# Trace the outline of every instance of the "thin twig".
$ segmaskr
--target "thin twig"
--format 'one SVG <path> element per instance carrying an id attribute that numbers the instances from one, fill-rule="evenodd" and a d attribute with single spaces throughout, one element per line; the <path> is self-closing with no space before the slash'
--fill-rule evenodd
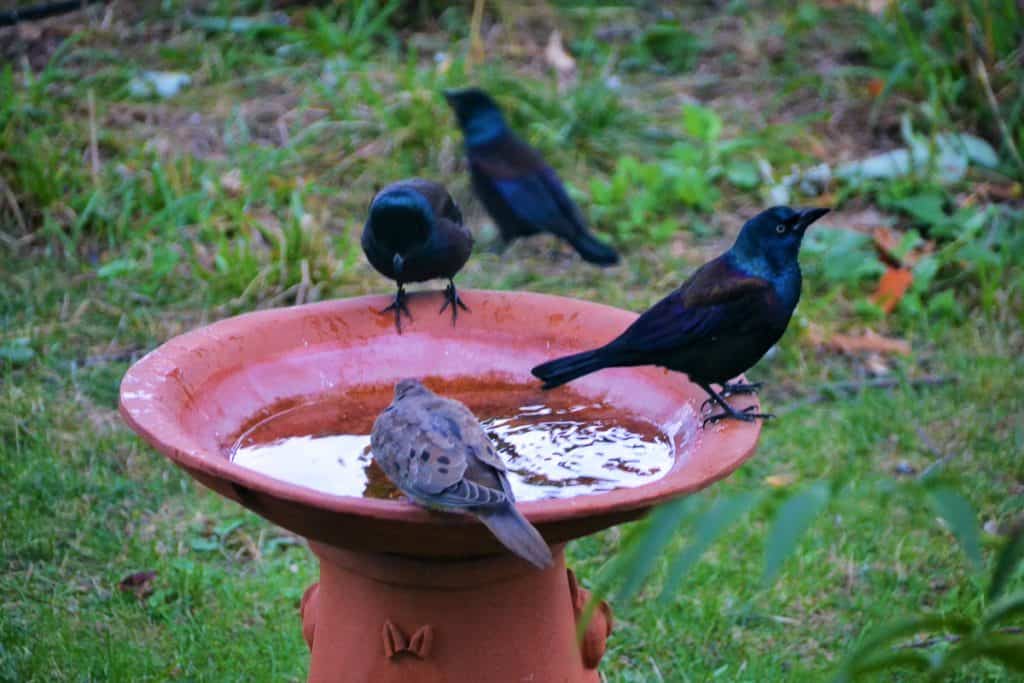
<path id="1" fill-rule="evenodd" d="M 469 65 L 471 67 L 483 61 L 484 51 L 483 43 L 480 34 L 485 0 L 474 0 L 470 26 L 470 56 Z"/>
<path id="2" fill-rule="evenodd" d="M 952 644 L 961 641 L 964 637 L 959 635 L 949 634 L 950 635 L 938 636 L 916 641 L 903 645 L 898 649 L 915 649 L 928 648 L 940 643 L 947 643 Z M 1024 628 L 1016 627 L 1008 627 L 995 631 L 995 633 L 1007 635 L 1014 635 L 1024 633 Z"/>
<path id="3" fill-rule="evenodd" d="M 23 236 L 28 233 L 28 229 L 26 223 L 22 214 L 16 197 L 7 182 L 0 176 L 0 188 L 9 205 L 20 230 Z"/>
<path id="4" fill-rule="evenodd" d="M 77 363 L 78 367 L 85 368 L 116 362 L 121 362 L 126 360 L 135 361 L 144 353 L 143 349 L 136 347 L 132 347 L 117 351 L 104 353 L 88 357 Z"/>
<path id="5" fill-rule="evenodd" d="M 935 460 L 922 471 L 918 477 L 919 480 L 924 480 L 928 478 L 932 472 L 943 466 L 955 457 L 961 453 L 957 451 L 944 453 L 936 445 L 924 431 L 921 427 L 917 427 L 916 432 L 923 445 L 934 455 Z"/>
<path id="6" fill-rule="evenodd" d="M 977 59 L 977 70 L 978 76 L 983 86 L 993 114 L 997 122 L 1005 144 L 1010 151 L 1016 163 L 1021 170 L 1024 171 L 1024 163 L 1006 123 L 1000 112 L 998 103 L 990 82 L 987 70 L 982 59 Z"/>
<path id="7" fill-rule="evenodd" d="M 94 187 L 98 188 L 99 184 L 100 163 L 98 149 L 96 115 L 94 90 L 90 88 L 87 95 L 89 122 L 89 143 L 90 165 L 92 180 Z"/>
<path id="8" fill-rule="evenodd" d="M 895 377 L 875 378 L 867 380 L 838 382 L 824 385 L 812 395 L 790 403 L 781 407 L 777 412 L 785 413 L 797 408 L 830 400 L 840 394 L 854 394 L 866 389 L 889 389 L 901 386 L 938 386 L 955 382 L 957 377 L 949 376 L 926 375 L 921 377 L 904 379 Z"/>

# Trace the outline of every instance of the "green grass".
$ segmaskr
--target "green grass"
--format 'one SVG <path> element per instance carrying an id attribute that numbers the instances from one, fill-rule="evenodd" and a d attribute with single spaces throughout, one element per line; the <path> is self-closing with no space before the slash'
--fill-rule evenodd
<path id="1" fill-rule="evenodd" d="M 117 382 L 132 360 L 175 334 L 244 310 L 388 290 L 358 250 L 358 234 L 373 188 L 404 176 L 426 175 L 449 183 L 483 246 L 459 277 L 464 286 L 545 291 L 641 310 L 676 285 L 698 262 L 717 252 L 751 212 L 769 202 L 759 166 L 769 165 L 776 180 L 797 166 L 857 158 L 901 144 L 896 121 L 905 113 L 919 133 L 974 132 L 993 143 L 1001 163 L 945 186 L 927 171 L 884 184 L 829 184 L 822 198 L 794 189 L 793 203 L 834 202 L 842 209 L 824 222 L 833 228 L 851 227 L 876 210 L 911 247 L 930 239 L 934 250 L 914 266 L 915 286 L 893 314 L 884 315 L 869 299 L 885 266 L 866 235 L 824 228 L 805 251 L 805 298 L 780 348 L 751 374 L 770 383 L 762 399 L 781 418 L 766 425 L 757 456 L 704 499 L 757 490 L 765 499 L 715 543 L 667 598 L 660 595 L 667 564 L 694 536 L 685 523 L 634 599 L 615 601 L 616 629 L 602 667 L 608 681 L 792 681 L 824 677 L 870 628 L 918 611 L 980 615 L 984 582 L 912 480 L 943 455 L 950 455 L 936 474 L 970 501 L 979 517 L 986 570 L 1024 503 L 1022 181 L 1007 139 L 1024 146 L 1020 69 L 1005 57 L 1017 29 L 1001 20 L 981 42 L 957 42 L 959 22 L 903 4 L 899 24 L 847 9 L 751 7 L 746 3 L 678 11 L 685 31 L 636 9 L 570 5 L 528 10 L 502 4 L 484 21 L 506 24 L 486 42 L 484 64 L 468 60 L 470 8 L 367 2 L 289 11 L 287 27 L 268 14 L 240 33 L 222 30 L 231 11 L 259 13 L 264 3 L 211 3 L 211 22 L 185 21 L 164 3 L 117 9 L 109 26 L 97 14 L 78 15 L 65 41 L 0 36 L 0 48 L 20 54 L 0 74 L 0 681 L 304 680 L 308 654 L 299 629 L 298 600 L 317 573 L 311 554 L 289 534 L 200 488 L 130 433 L 116 414 Z M 496 91 L 515 123 L 561 173 L 600 232 L 623 248 L 626 264 L 611 273 L 590 268 L 545 237 L 515 245 L 501 258 L 485 248 L 494 234 L 469 192 L 457 131 L 439 91 L 472 80 Z M 891 377 L 953 377 L 955 383 L 815 397 L 822 386 L 869 377 L 876 359 L 843 356 L 815 342 L 820 335 L 869 329 L 910 341 L 912 354 L 882 359 Z M 762 583 L 766 539 L 785 496 L 819 480 L 842 484 L 771 583 Z M 592 586 L 629 531 L 614 529 L 570 545 L 570 563 Z M 193 83 L 167 102 L 132 96 L 129 83 L 144 69 L 188 72 Z M 556 24 L 578 62 L 577 82 L 559 85 L 536 51 Z M 971 47 L 988 66 L 1003 125 L 994 116 L 982 85 L 946 53 Z M 958 670 L 955 681 L 1013 681 L 993 663 Z M 142 599 L 117 587 L 124 576 L 153 570 L 152 593 Z M 985 26 L 982 4 L 938 5 L 969 10 L 971 31 Z M 865 94 L 873 78 L 886 83 L 884 98 Z M 908 80 L 906 68 L 918 64 L 925 77 Z M 993 12 L 1013 12 L 1012 3 L 993 3 Z M 914 40 L 893 40 L 894 26 Z"/>

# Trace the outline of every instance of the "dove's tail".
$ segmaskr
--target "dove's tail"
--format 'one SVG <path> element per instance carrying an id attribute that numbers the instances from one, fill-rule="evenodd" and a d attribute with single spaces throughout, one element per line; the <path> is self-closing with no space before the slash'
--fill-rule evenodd
<path id="1" fill-rule="evenodd" d="M 538 569 L 545 569 L 551 566 L 553 560 L 549 547 L 541 535 L 519 512 L 512 503 L 493 511 L 477 511 L 479 518 L 505 547 Z"/>

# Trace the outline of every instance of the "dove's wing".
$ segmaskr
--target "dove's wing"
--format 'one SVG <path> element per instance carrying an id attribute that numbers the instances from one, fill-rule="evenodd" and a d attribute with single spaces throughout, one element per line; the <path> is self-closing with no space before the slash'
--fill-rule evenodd
<path id="1" fill-rule="evenodd" d="M 406 405 L 409 401 L 398 401 L 377 418 L 371 436 L 371 450 L 384 471 L 399 488 L 411 496 L 437 493 L 457 483 L 462 479 L 466 469 L 466 460 L 464 451 L 458 448 L 456 442 L 434 427 L 429 412 L 416 405 Z"/>
<path id="2" fill-rule="evenodd" d="M 371 448 L 385 472 L 404 493 L 421 502 L 444 507 L 467 508 L 485 508 L 503 505 L 513 500 L 501 461 L 482 427 L 470 411 L 460 403 L 434 396 L 403 399 L 397 402 L 377 418 L 371 439 Z"/>
<path id="3" fill-rule="evenodd" d="M 473 482 L 494 489 L 500 489 L 509 501 L 514 501 L 514 496 L 506 475 L 507 468 L 483 427 L 469 409 L 461 403 L 441 398 L 447 405 L 444 410 L 439 412 L 443 413 L 445 422 L 457 429 L 458 438 L 464 443 L 467 460 L 467 467 L 464 477 Z"/>

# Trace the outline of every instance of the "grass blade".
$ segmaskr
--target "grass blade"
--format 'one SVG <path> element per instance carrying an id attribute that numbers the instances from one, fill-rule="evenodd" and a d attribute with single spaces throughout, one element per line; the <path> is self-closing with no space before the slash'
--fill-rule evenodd
<path id="1" fill-rule="evenodd" d="M 882 671 L 886 671 L 896 668 L 908 668 L 920 671 L 925 671 L 931 668 L 931 661 L 925 654 L 909 650 L 899 650 L 885 653 L 876 657 L 872 657 L 853 666 L 852 670 L 853 678 L 858 678 L 863 675 Z"/>
<path id="2" fill-rule="evenodd" d="M 759 492 L 751 491 L 732 496 L 722 496 L 697 520 L 694 538 L 690 543 L 675 559 L 670 566 L 661 595 L 663 599 L 673 592 L 684 575 L 720 536 L 741 517 L 751 510 L 761 497 Z"/>
<path id="3" fill-rule="evenodd" d="M 1019 523 L 1011 533 L 1010 537 L 998 555 L 987 592 L 987 600 L 992 601 L 997 599 L 1014 574 L 1017 567 L 1024 558 L 1024 523 Z"/>
<path id="4" fill-rule="evenodd" d="M 1010 671 L 1024 674 L 1024 637 L 1013 635 L 1005 635 L 1001 634 L 987 639 L 976 645 L 976 650 L 981 656 L 996 660 Z"/>
<path id="5" fill-rule="evenodd" d="M 975 569 L 980 569 L 982 565 L 982 559 L 979 529 L 975 512 L 970 502 L 956 491 L 947 487 L 929 488 L 928 492 L 933 506 L 938 514 L 947 522 L 969 560 L 973 564 Z"/>
<path id="6" fill-rule="evenodd" d="M 616 594 L 617 600 L 628 599 L 634 595 L 651 572 L 658 558 L 671 540 L 682 520 L 692 510 L 692 498 L 684 498 L 657 508 L 651 515 L 649 521 L 635 542 L 622 553 L 622 563 L 615 567 L 615 572 L 623 581 Z"/>
<path id="7" fill-rule="evenodd" d="M 784 562 L 794 550 L 800 538 L 829 500 L 829 489 L 827 481 L 817 482 L 794 494 L 784 502 L 779 509 L 767 541 L 764 565 L 763 583 L 767 585 L 775 578 Z"/>
<path id="8" fill-rule="evenodd" d="M 1024 592 L 1019 592 L 1008 596 L 992 606 L 987 610 L 983 618 L 983 623 L 986 627 L 990 628 L 1005 620 L 1020 616 L 1024 616 Z"/>

